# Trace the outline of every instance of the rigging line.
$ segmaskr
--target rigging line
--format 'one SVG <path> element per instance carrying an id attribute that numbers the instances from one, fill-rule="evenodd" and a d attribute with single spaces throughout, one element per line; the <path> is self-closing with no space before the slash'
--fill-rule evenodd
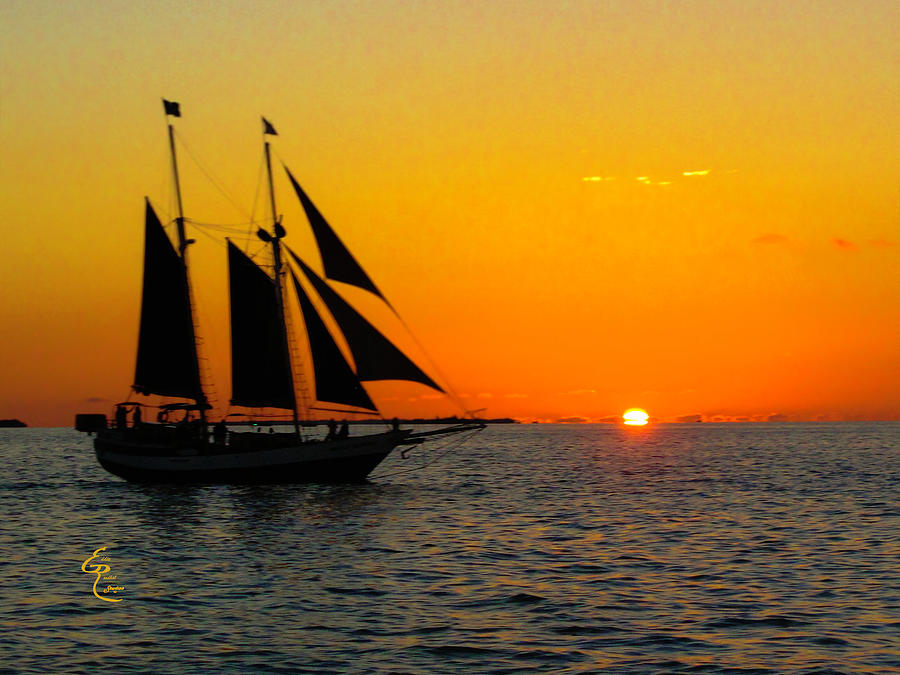
<path id="1" fill-rule="evenodd" d="M 197 228 L 196 231 L 202 234 L 207 237 L 213 241 L 218 245 L 224 247 L 227 245 L 216 237 L 210 233 L 201 228 Z"/>
<path id="2" fill-rule="evenodd" d="M 470 412 L 465 407 L 448 378 L 437 365 L 436 361 L 432 358 L 428 352 L 412 331 L 406 322 L 396 309 L 391 306 L 395 314 L 413 341 L 443 382 L 447 389 L 446 393 L 449 399 L 459 407 L 462 412 L 467 416 Z"/>
<path id="3" fill-rule="evenodd" d="M 372 478 L 378 479 L 419 471 L 433 464 L 441 459 L 451 451 L 457 448 L 470 439 L 482 431 L 484 429 L 475 429 L 467 435 L 463 435 L 455 440 L 450 442 L 440 454 L 424 464 L 416 467 L 412 467 L 392 472 L 370 476 Z"/>
<path id="4" fill-rule="evenodd" d="M 204 228 L 216 231 L 233 233 L 236 234 L 243 234 L 247 225 L 252 226 L 254 223 L 243 222 L 231 225 L 230 224 L 210 223 L 200 221 L 188 218 L 184 218 L 185 222 L 200 228 Z"/>
<path id="5" fill-rule="evenodd" d="M 222 195 L 239 211 L 249 219 L 252 219 L 252 215 L 248 214 L 244 208 L 240 206 L 230 194 L 225 187 L 205 166 L 187 143 L 180 133 L 177 130 L 175 133 L 181 144 L 204 174 Z"/>
<path id="6" fill-rule="evenodd" d="M 252 236 L 253 225 L 257 222 L 255 215 L 261 190 L 262 176 L 265 163 L 264 152 L 260 158 L 252 208 L 250 215 L 250 222 L 248 226 L 247 233 L 248 237 Z"/>

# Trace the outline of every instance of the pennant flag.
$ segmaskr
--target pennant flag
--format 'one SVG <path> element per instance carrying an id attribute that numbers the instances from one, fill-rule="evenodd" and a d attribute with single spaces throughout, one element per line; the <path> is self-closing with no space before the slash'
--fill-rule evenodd
<path id="1" fill-rule="evenodd" d="M 169 116 L 180 117 L 180 105 L 178 102 L 170 101 L 162 98 L 164 106 L 165 115 Z"/>
<path id="2" fill-rule="evenodd" d="M 264 135 L 278 135 L 277 132 L 273 126 L 266 118 L 262 117 L 262 121 L 264 126 Z"/>

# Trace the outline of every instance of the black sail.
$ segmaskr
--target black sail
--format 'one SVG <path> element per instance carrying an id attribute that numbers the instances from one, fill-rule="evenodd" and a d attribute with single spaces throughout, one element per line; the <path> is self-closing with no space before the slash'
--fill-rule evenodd
<path id="1" fill-rule="evenodd" d="M 316 400 L 359 407 L 373 411 L 377 409 L 347 362 L 292 270 L 292 277 L 305 323 L 312 356 L 315 384 Z"/>
<path id="2" fill-rule="evenodd" d="M 335 319 L 347 341 L 355 361 L 358 379 L 364 381 L 389 380 L 402 380 L 418 382 L 443 392 L 440 387 L 325 282 L 291 251 L 292 256 L 322 299 Z"/>
<path id="3" fill-rule="evenodd" d="M 294 409 L 295 402 L 286 336 L 278 306 L 275 284 L 272 278 L 229 240 L 228 247 L 232 351 L 232 405 Z"/>
<path id="4" fill-rule="evenodd" d="M 138 393 L 190 398 L 200 401 L 205 400 L 201 387 L 186 270 L 183 260 L 172 245 L 151 205 L 147 200 L 145 216 L 145 247 L 142 304 L 137 358 L 133 388 Z"/>
<path id="5" fill-rule="evenodd" d="M 367 290 L 387 301 L 318 210 L 286 166 L 286 172 L 303 207 L 317 242 L 321 256 L 326 278 L 350 284 Z"/>

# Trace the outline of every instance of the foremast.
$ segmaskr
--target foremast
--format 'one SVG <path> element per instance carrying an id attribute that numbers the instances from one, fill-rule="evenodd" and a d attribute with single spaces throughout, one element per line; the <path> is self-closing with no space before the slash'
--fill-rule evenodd
<path id="1" fill-rule="evenodd" d="M 180 104 L 163 99 L 164 108 L 167 125 L 169 145 L 178 212 L 176 223 L 178 242 L 178 252 L 182 263 L 187 304 L 190 310 L 190 341 L 193 346 L 191 353 L 193 365 L 198 375 L 198 382 L 200 373 L 193 299 L 187 260 L 187 247 L 194 241 L 186 238 L 184 213 L 174 136 L 174 128 L 170 117 L 180 117 Z M 208 400 L 203 390 L 201 380 L 195 399 L 202 422 L 206 424 L 206 410 L 208 406 Z"/>
<path id="2" fill-rule="evenodd" d="M 179 104 L 162 99 L 168 127 L 168 135 L 178 208 L 177 227 L 178 236 L 177 249 L 172 243 L 150 202 L 146 199 L 144 268 L 140 326 L 134 381 L 132 387 L 137 393 L 193 399 L 203 421 L 208 403 L 201 383 L 195 324 L 186 255 L 186 249 L 192 241 L 185 236 L 185 223 L 174 141 L 174 128 L 167 118 L 180 116 Z"/>

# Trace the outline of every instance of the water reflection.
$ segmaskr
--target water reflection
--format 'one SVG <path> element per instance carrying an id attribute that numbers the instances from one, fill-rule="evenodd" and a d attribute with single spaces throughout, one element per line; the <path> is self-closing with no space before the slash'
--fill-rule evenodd
<path id="1" fill-rule="evenodd" d="M 896 495 L 900 425 L 701 425 L 618 427 L 524 425 L 488 430 L 462 452 L 449 455 L 432 469 L 363 485 L 140 487 L 106 478 L 89 456 L 64 461 L 33 447 L 4 447 L 8 471 L 0 467 L 0 489 L 5 519 L 0 544 L 8 554 L 0 617 L 0 639 L 11 646 L 25 672 L 75 672 L 111 665 L 90 660 L 105 653 L 117 672 L 138 672 L 149 662 L 160 672 L 216 671 L 225 660 L 238 672 L 462 672 L 466 670 L 608 672 L 889 672 L 898 666 L 893 649 L 899 616 L 894 562 L 900 554 Z M 78 567 L 89 550 L 114 542 L 128 591 L 125 611 L 99 616 Z M 119 653 L 103 645 L 127 645 L 127 660 Z"/>

